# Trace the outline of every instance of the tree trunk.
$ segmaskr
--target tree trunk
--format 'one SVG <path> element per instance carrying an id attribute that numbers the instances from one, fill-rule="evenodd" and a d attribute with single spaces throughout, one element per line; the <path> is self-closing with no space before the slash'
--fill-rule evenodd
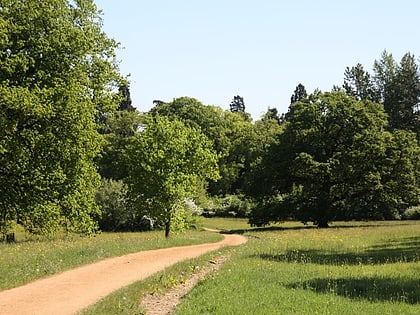
<path id="1" fill-rule="evenodd" d="M 170 220 L 168 220 L 165 224 L 165 236 L 167 239 L 170 235 Z"/>
<path id="2" fill-rule="evenodd" d="M 329 227 L 328 220 L 324 219 L 320 219 L 322 220 L 318 220 L 317 223 L 317 227 L 320 228 L 327 228 Z"/>

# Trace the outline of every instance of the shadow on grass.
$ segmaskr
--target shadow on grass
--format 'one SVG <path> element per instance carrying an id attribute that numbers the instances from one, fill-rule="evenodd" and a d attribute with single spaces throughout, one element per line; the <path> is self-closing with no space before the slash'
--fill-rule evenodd
<path id="1" fill-rule="evenodd" d="M 311 280 L 303 282 L 297 282 L 286 286 L 289 288 L 310 290 L 319 293 L 323 293 L 336 294 L 347 298 L 358 299 L 365 299 L 371 301 L 388 301 L 403 302 L 409 304 L 416 304 L 420 303 L 420 283 L 419 279 L 393 278 L 386 278 L 369 277 L 365 278 L 348 278 L 328 279 L 324 278 Z"/>
<path id="2" fill-rule="evenodd" d="M 266 260 L 284 262 L 312 263 L 326 265 L 357 265 L 361 264 L 370 265 L 405 262 L 416 262 L 420 261 L 420 236 L 395 240 L 382 244 L 375 245 L 361 252 L 348 252 L 344 253 L 336 252 L 327 252 L 320 250 L 289 250 L 281 254 L 263 253 L 258 255 L 259 258 Z"/>
<path id="3" fill-rule="evenodd" d="M 310 224 L 304 225 L 303 224 L 300 226 L 277 226 L 253 227 L 242 229 L 223 230 L 222 233 L 227 234 L 242 234 L 252 232 L 259 232 L 282 231 L 298 230 L 311 229 L 320 229 L 315 225 Z M 404 224 L 399 221 L 396 223 L 389 222 L 385 225 L 378 224 L 378 222 L 375 222 L 369 223 L 365 221 L 356 221 L 349 223 L 338 223 L 332 224 L 327 228 L 321 228 L 326 230 L 331 229 L 343 229 L 358 228 L 381 227 L 400 226 Z M 407 223 L 408 221 L 407 225 L 411 224 L 408 220 Z M 379 221 L 380 222 L 384 221 Z"/>

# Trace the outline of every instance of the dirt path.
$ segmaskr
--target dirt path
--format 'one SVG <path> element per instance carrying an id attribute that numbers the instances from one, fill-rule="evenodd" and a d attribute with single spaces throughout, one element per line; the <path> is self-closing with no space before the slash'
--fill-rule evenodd
<path id="1" fill-rule="evenodd" d="M 239 235 L 225 235 L 224 240 L 214 243 L 146 251 L 108 259 L 74 269 L 15 288 L 0 292 L 0 315 L 12 315 L 66 315 L 74 314 L 99 300 L 105 296 L 118 289 L 145 278 L 163 269 L 180 261 L 197 257 L 207 252 L 215 250 L 225 246 L 237 246 L 246 242 L 246 238 Z"/>

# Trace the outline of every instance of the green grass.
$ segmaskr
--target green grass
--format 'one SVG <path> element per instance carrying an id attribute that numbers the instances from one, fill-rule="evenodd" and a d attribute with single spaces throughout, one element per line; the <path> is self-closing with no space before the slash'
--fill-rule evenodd
<path id="1" fill-rule="evenodd" d="M 18 241 L 13 244 L 0 243 L 0 290 L 15 287 L 36 279 L 60 272 L 78 266 L 111 257 L 144 250 L 196 244 L 210 242 L 215 242 L 223 238 L 220 234 L 202 231 L 190 231 L 186 233 L 174 234 L 169 239 L 165 239 L 163 231 L 152 231 L 154 232 L 130 233 L 103 233 L 94 237 L 66 236 L 53 239 L 25 239 L 22 235 L 18 235 Z"/>
<path id="2" fill-rule="evenodd" d="M 333 224 L 337 228 L 325 229 L 318 229 L 297 224 L 264 229 L 236 229 L 249 237 L 249 242 L 237 249 L 233 256 L 215 276 L 200 283 L 189 295 L 177 310 L 176 315 L 197 314 L 395 314 L 420 314 L 420 222 L 416 222 L 386 222 L 370 223 L 345 223 Z"/>
<path id="3" fill-rule="evenodd" d="M 235 250 L 231 248 L 223 248 L 221 249 L 201 256 L 197 258 L 180 262 L 142 281 L 137 282 L 114 292 L 88 308 L 82 311 L 79 315 L 113 315 L 117 314 L 134 315 L 145 314 L 145 310 L 141 307 L 140 303 L 142 298 L 145 294 L 163 294 L 188 279 L 196 270 L 208 265 L 209 261 Z"/>

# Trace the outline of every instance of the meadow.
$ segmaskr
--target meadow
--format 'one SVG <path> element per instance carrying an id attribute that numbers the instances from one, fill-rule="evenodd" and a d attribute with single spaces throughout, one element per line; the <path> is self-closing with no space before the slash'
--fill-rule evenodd
<path id="1" fill-rule="evenodd" d="M 286 225 L 263 229 L 236 229 L 248 237 L 250 242 L 234 251 L 232 257 L 217 274 L 197 286 L 187 297 L 176 312 L 177 315 L 196 314 L 394 314 L 420 314 L 420 222 L 406 222 L 391 222 L 337 223 L 328 229 L 318 229 L 311 226 Z"/>
<path id="2" fill-rule="evenodd" d="M 145 293 L 163 293 L 175 287 L 192 273 L 194 269 L 207 264 L 212 259 L 221 255 L 229 255 L 230 258 L 219 271 L 208 276 L 195 287 L 183 300 L 176 312 L 177 315 L 192 314 L 376 314 L 420 314 L 420 221 L 362 222 L 335 223 L 328 229 L 319 229 L 294 222 L 286 223 L 265 228 L 249 228 L 244 219 L 203 219 L 202 224 L 207 227 L 221 229 L 242 234 L 248 237 L 248 243 L 239 247 L 227 248 L 196 259 L 180 263 L 147 279 L 117 291 L 83 312 L 82 315 L 105 314 L 145 314 L 138 304 Z"/>
<path id="3" fill-rule="evenodd" d="M 245 235 L 249 242 L 239 247 L 224 248 L 197 258 L 179 263 L 146 279 L 117 291 L 82 312 L 82 314 L 145 314 L 139 304 L 143 295 L 147 293 L 163 294 L 188 279 L 194 271 L 208 264 L 211 260 L 225 254 L 230 257 L 220 270 L 207 276 L 185 297 L 177 309 L 176 315 L 195 314 L 403 314 L 420 314 L 420 221 L 359 222 L 335 223 L 328 229 L 318 229 L 310 225 L 306 226 L 295 222 L 290 222 L 265 228 L 250 228 L 245 220 L 212 218 L 202 220 L 202 225 Z M 216 241 L 222 237 L 218 234 L 201 231 L 191 231 L 165 240 L 162 232 L 101 234 L 93 238 L 68 237 L 54 240 L 29 240 L 10 245 L 0 244 L 0 283 L 4 289 L 46 274 L 70 268 L 75 265 L 134 251 L 210 241 Z"/>

